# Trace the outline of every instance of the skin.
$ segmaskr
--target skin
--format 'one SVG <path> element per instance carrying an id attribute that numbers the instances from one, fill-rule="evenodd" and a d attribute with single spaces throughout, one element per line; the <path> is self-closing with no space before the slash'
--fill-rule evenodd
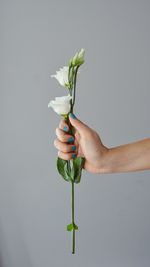
<path id="1" fill-rule="evenodd" d="M 68 139 L 73 136 L 68 133 L 64 129 L 69 131 L 69 127 L 65 120 L 61 119 L 59 126 L 56 130 L 57 139 L 54 140 L 54 145 L 58 150 L 58 156 L 63 159 L 67 160 L 72 159 L 72 155 L 76 154 L 77 157 L 84 157 L 85 159 L 84 169 L 91 173 L 100 173 L 98 174 L 107 173 L 132 172 L 146 170 L 150 169 L 150 138 L 148 138 L 131 143 L 118 146 L 110 148 L 104 146 L 98 133 L 82 122 L 79 119 L 69 116 L 70 123 L 73 125 L 76 130 L 74 141 L 72 144 L 68 143 Z M 72 152 L 72 146 L 76 145 L 76 150 Z"/>

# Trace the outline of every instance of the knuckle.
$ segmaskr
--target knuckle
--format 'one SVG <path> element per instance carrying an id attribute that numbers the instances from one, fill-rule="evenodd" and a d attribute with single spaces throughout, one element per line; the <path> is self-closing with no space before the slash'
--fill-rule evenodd
<path id="1" fill-rule="evenodd" d="M 69 153 L 65 153 L 60 151 L 58 151 L 58 157 L 59 157 L 65 160 L 69 160 L 71 157 Z"/>
<path id="2" fill-rule="evenodd" d="M 55 131 L 56 135 L 58 135 L 59 130 L 58 126 Z"/>
<path id="3" fill-rule="evenodd" d="M 65 133 L 62 132 L 64 131 L 60 130 L 62 129 L 56 128 L 56 135 L 58 139 L 59 140 L 63 142 L 65 141 Z"/>
<path id="4" fill-rule="evenodd" d="M 60 121 L 59 126 L 60 130 L 62 127 L 62 121 Z"/>
<path id="5" fill-rule="evenodd" d="M 54 141 L 54 145 L 55 147 L 58 143 L 58 139 L 55 139 Z"/>
<path id="6" fill-rule="evenodd" d="M 65 142 L 66 140 L 64 136 L 62 134 L 61 136 L 60 134 L 59 139 L 61 142 Z"/>
<path id="7" fill-rule="evenodd" d="M 61 119 L 59 124 L 59 128 L 62 129 L 62 128 L 65 123 L 64 119 Z"/>
<path id="8" fill-rule="evenodd" d="M 65 153 L 69 152 L 69 146 L 67 145 L 64 146 L 64 151 Z"/>
<path id="9" fill-rule="evenodd" d="M 53 143 L 56 148 L 56 138 Z"/>
<path id="10" fill-rule="evenodd" d="M 69 127 L 65 120 L 62 120 L 59 125 L 59 127 L 62 131 L 63 129 L 63 132 L 68 132 L 69 131 Z"/>
<path id="11" fill-rule="evenodd" d="M 68 161 L 71 157 L 69 153 L 66 153 L 66 158 Z"/>
<path id="12" fill-rule="evenodd" d="M 58 151 L 58 157 L 62 158 L 61 157 L 61 151 Z"/>

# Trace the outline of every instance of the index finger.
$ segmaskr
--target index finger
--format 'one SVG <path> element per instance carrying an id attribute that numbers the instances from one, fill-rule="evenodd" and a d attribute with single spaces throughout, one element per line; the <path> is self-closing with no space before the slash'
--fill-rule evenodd
<path id="1" fill-rule="evenodd" d="M 59 128 L 64 131 L 67 132 L 69 132 L 69 127 L 65 120 L 66 119 L 61 119 L 60 123 L 59 124 Z"/>

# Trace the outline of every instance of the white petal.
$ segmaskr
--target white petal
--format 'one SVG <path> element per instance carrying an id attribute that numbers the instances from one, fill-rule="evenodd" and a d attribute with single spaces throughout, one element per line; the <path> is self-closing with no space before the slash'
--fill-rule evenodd
<path id="1" fill-rule="evenodd" d="M 59 114 L 68 114 L 70 110 L 71 106 L 70 103 L 70 99 L 72 99 L 72 95 L 71 97 L 68 93 L 68 95 L 60 97 L 55 97 L 55 100 L 51 100 L 48 105 L 48 107 L 52 107 L 55 112 Z"/>
<path id="2" fill-rule="evenodd" d="M 51 75 L 51 77 L 55 77 L 62 86 L 64 86 L 69 83 L 68 80 L 68 76 L 69 66 L 62 66 L 64 67 L 59 69 L 61 70 L 55 72 L 57 73 L 55 75 Z"/>
<path id="3" fill-rule="evenodd" d="M 57 97 L 55 97 L 56 102 L 63 102 L 70 101 L 72 98 L 72 96 L 68 95 L 67 96 Z"/>
<path id="4" fill-rule="evenodd" d="M 48 107 L 51 107 L 52 106 L 52 102 L 51 100 L 48 104 Z"/>

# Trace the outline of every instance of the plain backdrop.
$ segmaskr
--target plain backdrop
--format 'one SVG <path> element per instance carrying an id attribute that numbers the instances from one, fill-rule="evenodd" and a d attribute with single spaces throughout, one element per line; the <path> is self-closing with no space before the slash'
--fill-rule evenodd
<path id="1" fill-rule="evenodd" d="M 68 63 L 69 59 L 81 48 L 85 48 L 85 63 L 81 66 L 77 81 L 77 91 L 75 113 L 80 119 L 98 132 L 104 144 L 109 147 L 113 147 L 150 137 L 150 105 L 150 1 L 128 0 L 91 0 L 61 0 L 0 0 L 0 267 L 55 267 L 59 266 L 98 267 L 150 267 L 150 211 L 149 207 L 150 199 L 150 171 L 145 171 L 130 173 L 95 175 L 83 171 L 81 183 L 75 186 L 75 220 L 80 229 L 76 233 L 76 255 L 71 255 L 71 233 L 66 231 L 66 225 L 71 222 L 71 185 L 61 178 L 56 169 L 57 151 L 52 143 L 56 137 L 55 130 L 60 120 L 59 116 L 46 106 L 56 96 L 66 95 L 68 92 L 49 76 L 57 70 Z"/>

